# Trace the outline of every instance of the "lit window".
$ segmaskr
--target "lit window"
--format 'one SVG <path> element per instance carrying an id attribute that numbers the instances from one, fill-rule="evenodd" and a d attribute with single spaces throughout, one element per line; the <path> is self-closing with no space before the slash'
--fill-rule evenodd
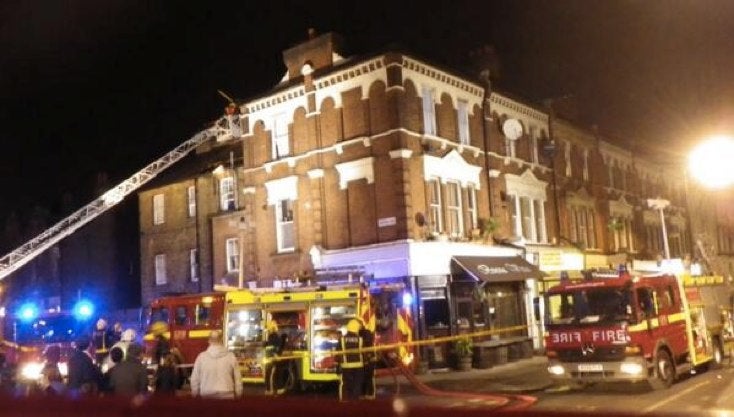
<path id="1" fill-rule="evenodd" d="M 226 240 L 226 268 L 228 273 L 237 272 L 239 271 L 240 263 L 240 257 L 239 240 L 236 238 L 230 238 Z"/>
<path id="2" fill-rule="evenodd" d="M 220 180 L 220 206 L 221 210 L 235 210 L 235 204 L 234 197 L 235 199 L 234 181 L 234 177 L 225 177 Z"/>
<path id="3" fill-rule="evenodd" d="M 276 232 L 277 248 L 278 252 L 286 252 L 295 250 L 294 221 L 293 201 L 289 199 L 284 199 L 277 202 L 275 206 L 276 226 Z"/>
<path id="4" fill-rule="evenodd" d="M 424 133 L 431 135 L 436 135 L 436 118 L 435 111 L 434 90 L 428 87 L 424 86 L 422 89 L 423 120 L 424 124 Z"/>
<path id="5" fill-rule="evenodd" d="M 442 213 L 441 190 L 439 179 L 433 179 L 428 181 L 429 204 L 430 210 L 429 218 L 430 224 L 430 231 L 437 234 L 443 231 Z"/>
<path id="6" fill-rule="evenodd" d="M 446 217 L 448 234 L 453 237 L 459 237 L 463 236 L 462 208 L 461 203 L 461 189 L 458 182 L 448 182 L 446 185 L 446 207 L 447 213 Z"/>
<path id="7" fill-rule="evenodd" d="M 290 154 L 288 131 L 288 122 L 285 116 L 282 114 L 275 117 L 273 122 L 272 139 L 272 155 L 273 159 L 278 159 Z"/>
<path id="8" fill-rule="evenodd" d="M 544 208 L 545 201 L 532 198 L 528 196 L 520 196 L 508 193 L 507 197 L 513 231 L 515 236 L 521 237 L 530 242 L 534 242 L 543 243 L 547 242 L 547 237 Z"/>
<path id="9" fill-rule="evenodd" d="M 589 181 L 589 150 L 585 148 L 583 155 L 583 169 L 582 176 L 584 181 Z"/>
<path id="10" fill-rule="evenodd" d="M 198 249 L 191 249 L 189 258 L 190 270 L 190 278 L 192 282 L 199 282 L 198 265 Z"/>
<path id="11" fill-rule="evenodd" d="M 195 187 L 190 185 L 187 189 L 187 194 L 188 216 L 193 218 L 196 214 L 196 194 Z"/>
<path id="12" fill-rule="evenodd" d="M 164 285 L 167 283 L 166 266 L 166 254 L 159 254 L 155 256 L 155 281 L 156 285 Z"/>
<path id="13" fill-rule="evenodd" d="M 156 225 L 163 224 L 165 220 L 165 216 L 164 212 L 165 206 L 164 194 L 156 194 L 153 198 L 153 223 Z"/>
<path id="14" fill-rule="evenodd" d="M 459 100 L 458 103 L 457 115 L 458 119 L 459 137 L 460 144 L 465 145 L 469 145 L 470 141 L 469 121 L 468 114 L 468 103 L 463 100 Z"/>
<path id="15" fill-rule="evenodd" d="M 565 170 L 565 174 L 567 177 L 571 177 L 572 175 L 571 152 L 571 143 L 566 141 L 564 150 Z"/>

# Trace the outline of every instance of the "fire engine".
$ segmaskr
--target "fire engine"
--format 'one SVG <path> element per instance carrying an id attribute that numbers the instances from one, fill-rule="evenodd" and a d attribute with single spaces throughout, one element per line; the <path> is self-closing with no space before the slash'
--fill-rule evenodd
<path id="1" fill-rule="evenodd" d="M 243 383 L 264 383 L 263 367 L 265 356 L 265 343 L 270 322 L 277 324 L 278 334 L 286 341 L 280 366 L 287 370 L 286 389 L 305 389 L 311 386 L 340 380 L 336 368 L 336 359 L 331 352 L 339 349 L 339 339 L 350 319 L 359 318 L 368 329 L 375 332 L 375 346 L 407 341 L 412 338 L 410 318 L 410 300 L 399 286 L 376 286 L 372 288 L 362 283 L 346 283 L 342 284 L 283 288 L 247 289 L 225 292 L 226 304 L 224 333 L 227 346 L 237 357 L 242 367 Z M 405 364 L 410 365 L 414 356 L 410 349 L 397 349 L 396 355 Z"/>
<path id="2" fill-rule="evenodd" d="M 41 371 L 45 363 L 44 353 L 49 346 L 58 345 L 61 351 L 61 359 L 59 363 L 59 369 L 64 379 L 67 374 L 67 362 L 73 350 L 73 344 L 80 336 L 90 336 L 93 324 L 90 319 L 93 313 L 93 307 L 91 303 L 85 300 L 77 303 L 72 311 L 63 311 L 59 309 L 51 309 L 43 312 L 35 305 L 31 303 L 24 303 L 17 310 L 5 317 L 4 324 L 4 333 L 7 338 L 2 341 L 2 350 L 8 362 L 17 367 L 16 381 L 20 386 L 31 387 L 38 383 L 41 377 Z"/>
<path id="3" fill-rule="evenodd" d="M 546 339 L 546 352 L 549 360 L 548 371 L 554 379 L 587 383 L 607 381 L 649 382 L 654 388 L 667 388 L 683 373 L 720 364 L 732 341 L 732 289 L 721 276 L 707 276 L 695 277 L 684 275 L 630 273 L 623 269 L 618 272 L 587 274 L 585 281 L 566 281 L 550 289 L 544 296 Z"/>
<path id="4" fill-rule="evenodd" d="M 207 339 L 212 330 L 222 330 L 222 322 L 224 307 L 224 293 L 220 292 L 184 295 L 163 297 L 155 300 L 151 303 L 147 321 L 148 330 L 143 337 L 148 357 L 152 351 L 156 336 L 150 330 L 152 325 L 157 322 L 165 322 L 168 326 L 168 331 L 163 334 L 181 354 L 183 362 L 179 366 L 183 368 L 190 368 L 199 353 L 208 348 Z"/>

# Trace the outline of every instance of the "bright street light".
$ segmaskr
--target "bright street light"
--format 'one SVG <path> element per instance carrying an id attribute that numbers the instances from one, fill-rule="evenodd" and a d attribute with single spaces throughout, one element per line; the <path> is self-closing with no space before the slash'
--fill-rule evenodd
<path id="1" fill-rule="evenodd" d="M 734 159 L 734 140 L 728 136 L 714 136 L 696 147 L 691 153 L 689 157 L 689 168 L 691 175 L 708 188 L 724 188 L 734 183 L 734 170 L 732 170 L 731 164 Z"/>

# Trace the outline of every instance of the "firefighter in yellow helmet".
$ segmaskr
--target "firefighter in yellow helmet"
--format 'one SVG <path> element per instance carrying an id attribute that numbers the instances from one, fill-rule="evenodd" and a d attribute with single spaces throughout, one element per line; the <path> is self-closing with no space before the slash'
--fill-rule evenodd
<path id="1" fill-rule="evenodd" d="M 284 393 L 284 388 L 282 388 L 281 365 L 277 359 L 281 355 L 283 347 L 282 338 L 279 333 L 278 325 L 274 320 L 270 320 L 267 324 L 266 329 L 267 335 L 266 339 L 264 364 L 263 368 L 265 380 L 266 395 L 274 395 Z"/>
<path id="2" fill-rule="evenodd" d="M 364 356 L 360 351 L 363 347 L 363 340 L 359 333 L 363 325 L 356 319 L 351 319 L 347 324 L 346 329 L 346 333 L 340 340 L 340 350 L 344 352 L 336 356 L 339 363 L 340 373 L 339 400 L 358 400 L 362 394 L 364 382 Z"/>

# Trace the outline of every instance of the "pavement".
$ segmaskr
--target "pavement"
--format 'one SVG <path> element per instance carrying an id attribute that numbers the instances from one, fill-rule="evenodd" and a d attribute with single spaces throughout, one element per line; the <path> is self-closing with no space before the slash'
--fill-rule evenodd
<path id="1" fill-rule="evenodd" d="M 504 393 L 518 394 L 542 391 L 554 385 L 547 372 L 547 359 L 543 356 L 533 356 L 532 358 L 522 359 L 484 369 L 473 369 L 466 371 L 459 371 L 451 369 L 430 370 L 426 373 L 416 375 L 418 380 L 432 388 L 441 390 L 452 391 Z M 411 392 L 415 389 L 405 376 L 399 375 L 393 376 L 380 376 L 376 381 L 378 391 L 397 392 Z"/>

